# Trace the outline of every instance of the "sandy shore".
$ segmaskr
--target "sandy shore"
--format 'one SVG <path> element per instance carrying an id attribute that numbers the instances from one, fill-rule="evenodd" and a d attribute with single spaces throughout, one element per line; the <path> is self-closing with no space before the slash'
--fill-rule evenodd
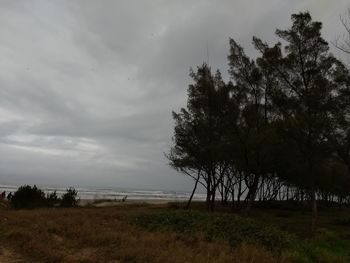
<path id="1" fill-rule="evenodd" d="M 132 199 L 126 200 L 124 203 L 122 200 L 114 199 L 80 199 L 78 205 L 80 206 L 84 206 L 103 207 L 116 206 L 132 204 L 146 204 L 163 205 L 174 202 L 180 202 L 177 200 L 170 200 L 150 199 Z M 180 201 L 183 202 L 185 201 Z"/>

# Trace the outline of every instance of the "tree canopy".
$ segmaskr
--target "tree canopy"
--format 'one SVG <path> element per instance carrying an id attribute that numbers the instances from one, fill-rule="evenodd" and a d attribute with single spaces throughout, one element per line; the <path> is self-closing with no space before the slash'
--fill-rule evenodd
<path id="1" fill-rule="evenodd" d="M 317 210 L 317 200 L 342 203 L 350 201 L 350 75 L 346 66 L 329 52 L 329 45 L 321 36 L 322 23 L 313 21 L 308 11 L 291 15 L 292 24 L 290 28 L 284 30 L 276 29 L 276 35 L 281 41 L 271 46 L 262 40 L 254 37 L 253 44 L 260 55 L 253 59 L 248 57 L 242 48 L 234 39 L 230 39 L 230 47 L 228 61 L 230 80 L 226 82 L 222 79 L 220 72 L 212 73 L 209 65 L 204 64 L 190 73 L 194 83 L 189 86 L 187 108 L 182 108 L 179 113 L 172 112 L 175 123 L 173 146 L 167 156 L 171 166 L 191 177 L 206 188 L 208 209 L 213 210 L 218 193 L 223 204 L 231 203 L 233 208 L 242 208 L 241 199 L 245 199 L 248 212 L 254 201 L 281 200 L 310 201 L 313 213 L 313 226 L 316 222 Z"/>

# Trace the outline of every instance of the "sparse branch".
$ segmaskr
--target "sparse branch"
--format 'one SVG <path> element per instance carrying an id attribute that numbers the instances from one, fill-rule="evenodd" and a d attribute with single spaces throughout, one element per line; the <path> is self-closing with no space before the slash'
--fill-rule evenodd
<path id="1" fill-rule="evenodd" d="M 344 30 L 345 28 L 345 33 L 341 35 L 338 35 L 334 41 L 332 43 L 335 47 L 345 53 L 350 55 L 350 9 L 348 9 L 347 14 L 344 16 L 341 15 L 340 17 L 340 21 L 343 27 Z"/>

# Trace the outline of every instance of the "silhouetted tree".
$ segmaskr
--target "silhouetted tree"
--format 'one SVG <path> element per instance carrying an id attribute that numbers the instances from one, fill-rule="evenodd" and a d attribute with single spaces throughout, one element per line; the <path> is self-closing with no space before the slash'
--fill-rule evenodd
<path id="1" fill-rule="evenodd" d="M 10 201 L 12 206 L 17 209 L 19 209 L 23 208 L 28 209 L 47 206 L 47 202 L 45 197 L 45 193 L 40 189 L 38 189 L 35 185 L 32 187 L 28 185 L 26 185 L 18 188 L 18 189 L 14 194 Z"/>
<path id="2" fill-rule="evenodd" d="M 241 46 L 232 39 L 230 40 L 229 67 L 230 81 L 225 84 L 219 71 L 213 76 L 208 66 L 204 64 L 191 74 L 194 83 L 189 86 L 187 108 L 182 108 L 179 113 L 173 113 L 175 127 L 173 140 L 174 144 L 167 156 L 171 166 L 194 179 L 195 183 L 188 206 L 199 183 L 206 188 L 208 209 L 213 211 L 216 194 L 220 193 L 222 205 L 232 202 L 232 208 L 241 208 L 240 201 L 245 198 L 247 212 L 252 206 L 253 202 L 263 201 L 292 200 L 304 203 L 309 200 L 312 205 L 312 229 L 315 229 L 317 214 L 317 199 L 329 202 L 350 203 L 350 74 L 346 66 L 330 54 L 328 44 L 321 36 L 322 23 L 312 21 L 310 14 L 306 12 L 292 15 L 292 27 L 286 30 L 277 30 L 275 34 L 284 41 L 285 45 L 278 43 L 271 47 L 260 39 L 253 38 L 253 43 L 261 55 L 255 60 L 248 57 Z"/>
<path id="3" fill-rule="evenodd" d="M 67 192 L 62 195 L 61 204 L 62 207 L 74 207 L 76 206 L 78 201 L 77 198 L 77 191 L 73 188 L 71 187 L 65 191 Z"/>
<path id="4" fill-rule="evenodd" d="M 331 121 L 329 128 L 326 135 L 329 141 L 332 145 L 334 150 L 334 156 L 338 158 L 343 161 L 348 168 L 349 176 L 350 174 L 350 111 L 350 74 L 347 68 L 339 62 L 339 64 L 336 71 L 333 72 L 337 74 L 336 82 L 340 87 L 336 95 L 338 95 L 334 101 L 331 113 Z"/>
<path id="5" fill-rule="evenodd" d="M 247 57 L 244 52 L 242 47 L 237 44 L 232 38 L 230 41 L 230 55 L 228 56 L 230 69 L 229 72 L 234 83 L 232 98 L 240 108 L 238 121 L 233 130 L 234 140 L 233 146 L 236 150 L 235 164 L 245 175 L 245 183 L 249 190 L 246 197 L 248 201 L 247 207 L 247 211 L 249 211 L 254 200 L 255 200 L 260 181 L 271 171 L 269 162 L 270 148 L 272 141 L 271 111 L 270 91 L 273 84 L 269 74 L 265 71 L 258 67 L 255 61 Z"/>
<path id="6" fill-rule="evenodd" d="M 303 187 L 309 190 L 312 203 L 312 228 L 314 229 L 316 223 L 317 213 L 316 191 L 319 175 L 316 171 L 317 165 L 331 154 L 325 134 L 329 126 L 331 113 L 334 99 L 339 92 L 340 87 L 336 80 L 338 67 L 342 64 L 328 52 L 328 44 L 321 36 L 322 23 L 312 21 L 310 14 L 306 12 L 292 15 L 292 28 L 285 30 L 277 30 L 275 34 L 287 43 L 283 51 L 280 42 L 271 48 L 257 38 L 254 39 L 255 46 L 262 52 L 262 61 L 272 69 L 279 83 L 273 97 L 281 116 L 281 125 L 284 135 L 291 144 L 295 144 L 294 148 L 298 150 L 299 159 L 305 162 L 300 164 L 303 168 Z"/>
<path id="7" fill-rule="evenodd" d="M 195 188 L 198 182 L 202 184 L 207 190 L 207 204 L 209 210 L 213 210 L 217 188 L 223 177 L 228 167 L 228 160 L 225 154 L 227 146 L 226 134 L 232 122 L 227 120 L 235 117 L 231 112 L 235 110 L 230 103 L 228 86 L 222 80 L 221 75 L 218 71 L 215 76 L 212 75 L 209 67 L 205 64 L 198 68 L 196 72 L 191 71 L 190 75 L 195 82 L 188 87 L 188 96 L 187 109 L 182 108 L 179 113 L 173 112 L 173 117 L 175 121 L 174 135 L 173 140 L 174 144 L 167 156 L 172 167 L 196 180 Z"/>

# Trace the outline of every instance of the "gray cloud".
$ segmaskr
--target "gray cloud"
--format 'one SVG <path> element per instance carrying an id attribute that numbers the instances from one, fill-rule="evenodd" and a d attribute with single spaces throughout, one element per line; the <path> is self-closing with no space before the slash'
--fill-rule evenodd
<path id="1" fill-rule="evenodd" d="M 316 20 L 324 22 L 324 36 L 331 41 L 341 30 L 339 15 L 349 6 L 346 0 L 333 1 L 319 0 L 301 1 L 267 0 L 262 4 L 261 0 L 180 1 L 111 1 L 47 1 L 43 0 L 19 1 L 6 0 L 1 2 L 0 17 L 0 154 L 0 182 L 113 186 L 141 188 L 190 189 L 190 181 L 169 168 L 163 153 L 169 150 L 173 128 L 171 112 L 185 105 L 189 68 L 198 66 L 206 60 L 206 46 L 209 46 L 209 62 L 214 69 L 219 68 L 227 79 L 227 68 L 228 38 L 232 37 L 242 44 L 250 55 L 256 54 L 251 44 L 252 35 L 256 35 L 271 43 L 276 41 L 274 34 L 275 29 L 289 27 L 291 13 L 309 9 Z"/>

